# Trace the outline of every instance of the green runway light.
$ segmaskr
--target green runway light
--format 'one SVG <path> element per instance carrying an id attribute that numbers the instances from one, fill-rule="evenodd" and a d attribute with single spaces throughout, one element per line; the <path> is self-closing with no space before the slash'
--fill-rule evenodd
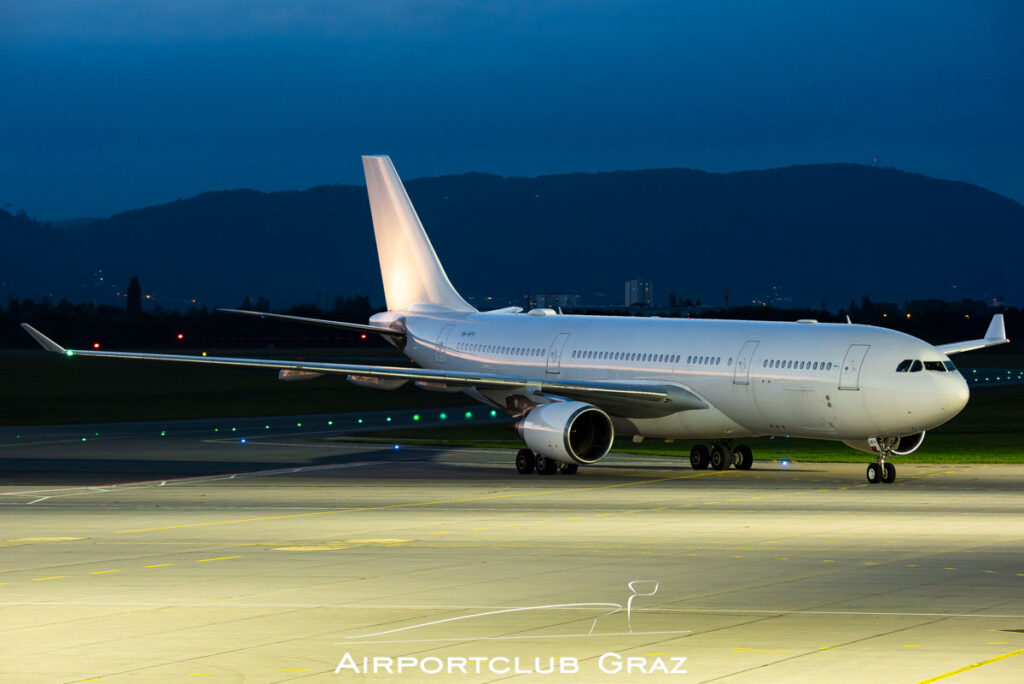
<path id="1" fill-rule="evenodd" d="M 86 442 L 87 440 L 84 436 L 81 440 L 82 442 Z"/>
<path id="2" fill-rule="evenodd" d="M 471 411 L 467 411 L 465 414 L 465 418 L 467 419 L 471 419 L 473 416 L 472 412 Z"/>
<path id="3" fill-rule="evenodd" d="M 390 416 L 386 418 L 386 422 L 391 422 L 392 420 L 392 418 Z"/>
<path id="4" fill-rule="evenodd" d="M 447 414 L 445 413 L 441 413 L 439 417 L 440 417 L 441 420 L 446 420 L 447 418 Z"/>
<path id="5" fill-rule="evenodd" d="M 166 430 L 164 430 L 160 432 L 161 436 L 166 436 Z"/>
<path id="6" fill-rule="evenodd" d="M 214 428 L 215 433 L 216 432 L 219 432 L 219 428 Z"/>
<path id="7" fill-rule="evenodd" d="M 419 421 L 420 419 L 420 415 L 418 414 L 414 414 L 413 416 L 413 420 L 415 421 Z"/>
<path id="8" fill-rule="evenodd" d="M 300 421 L 298 424 L 297 422 L 297 427 L 302 427 L 302 423 Z"/>
<path id="9" fill-rule="evenodd" d="M 232 427 L 231 430 L 232 432 L 236 432 L 237 430 L 237 428 L 236 427 Z"/>
<path id="10" fill-rule="evenodd" d="M 490 415 L 493 419 L 493 417 L 497 417 L 497 412 L 496 410 L 492 410 L 490 411 Z"/>
<path id="11" fill-rule="evenodd" d="M 99 435 L 99 433 L 97 432 L 93 434 L 95 435 L 94 436 L 98 437 Z"/>
<path id="12" fill-rule="evenodd" d="M 65 355 L 69 357 L 72 357 L 74 354 L 73 350 L 65 350 Z"/>
<path id="13" fill-rule="evenodd" d="M 333 426 L 333 420 L 329 420 L 327 424 L 329 425 L 327 426 Z"/>
<path id="14" fill-rule="evenodd" d="M 265 429 L 268 429 L 269 431 L 270 427 L 269 425 L 265 425 Z"/>
<path id="15" fill-rule="evenodd" d="M 358 419 L 358 423 L 361 424 L 364 422 L 362 418 Z"/>

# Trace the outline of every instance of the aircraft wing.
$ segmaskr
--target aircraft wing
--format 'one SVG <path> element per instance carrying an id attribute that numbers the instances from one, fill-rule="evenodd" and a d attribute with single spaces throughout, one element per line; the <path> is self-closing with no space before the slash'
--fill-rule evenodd
<path id="1" fill-rule="evenodd" d="M 370 332 L 393 337 L 405 337 L 406 333 L 402 331 L 380 326 L 353 323 L 322 319 L 245 310 L 229 309 L 217 309 L 218 312 L 232 313 L 267 318 L 310 324 L 348 329 L 364 332 Z"/>
<path id="2" fill-rule="evenodd" d="M 370 378 L 427 382 L 449 386 L 483 389 L 519 389 L 523 391 L 570 398 L 592 403 L 613 415 L 628 417 L 648 417 L 672 414 L 682 410 L 708 409 L 708 404 L 687 389 L 676 385 L 646 381 L 627 382 L 615 381 L 581 381 L 542 377 L 518 376 L 404 367 L 279 360 L 108 351 L 66 349 L 24 322 L 21 326 L 47 351 L 63 354 L 70 357 L 81 356 L 250 367 L 344 375 L 355 379 Z"/>
<path id="3" fill-rule="evenodd" d="M 983 339 L 951 343 L 934 346 L 937 350 L 947 355 L 970 351 L 998 345 L 1010 342 L 1006 337 L 1004 318 L 1003 314 L 995 314 L 992 319 Z"/>

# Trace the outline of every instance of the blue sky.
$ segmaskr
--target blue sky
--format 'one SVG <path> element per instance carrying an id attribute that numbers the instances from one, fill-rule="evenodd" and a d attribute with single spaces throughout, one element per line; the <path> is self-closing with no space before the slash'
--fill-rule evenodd
<path id="1" fill-rule="evenodd" d="M 246 187 L 269 190 L 361 182 L 360 153 L 389 153 L 405 178 L 471 171 L 513 175 L 660 167 L 689 167 L 720 171 L 838 161 L 884 164 L 929 175 L 973 182 L 1022 201 L 1024 190 L 1024 4 L 1013 2 L 856 2 L 624 1 L 571 2 L 415 0 L 296 1 L 184 0 L 35 0 L 0 4 L 0 130 L 5 135 L 0 164 L 0 206 L 49 219 L 104 215 L 216 189 Z"/>

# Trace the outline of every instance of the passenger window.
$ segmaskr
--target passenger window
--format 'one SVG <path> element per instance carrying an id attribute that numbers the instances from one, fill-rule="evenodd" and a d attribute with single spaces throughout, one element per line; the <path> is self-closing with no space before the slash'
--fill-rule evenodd
<path id="1" fill-rule="evenodd" d="M 922 370 L 923 366 L 920 360 L 913 360 L 912 364 L 910 368 L 910 372 L 918 372 Z"/>
<path id="2" fill-rule="evenodd" d="M 830 362 L 828 362 L 826 370 L 831 370 L 832 366 L 832 363 Z"/>
<path id="3" fill-rule="evenodd" d="M 907 359 L 900 362 L 896 368 L 896 372 L 907 372 L 911 366 L 912 360 Z"/>

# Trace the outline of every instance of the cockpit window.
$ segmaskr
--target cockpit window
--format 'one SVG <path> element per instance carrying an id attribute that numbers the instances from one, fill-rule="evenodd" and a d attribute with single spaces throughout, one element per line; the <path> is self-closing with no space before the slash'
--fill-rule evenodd
<path id="1" fill-rule="evenodd" d="M 946 372 L 946 369 L 942 361 L 925 361 L 924 364 L 925 369 L 931 371 Z"/>
<path id="2" fill-rule="evenodd" d="M 952 371 L 956 370 L 956 368 L 953 362 L 948 360 L 943 362 L 943 364 L 945 367 L 947 371 Z"/>
<path id="3" fill-rule="evenodd" d="M 900 362 L 896 368 L 896 372 L 907 372 L 910 368 L 912 361 L 911 359 L 907 359 Z"/>
<path id="4" fill-rule="evenodd" d="M 920 372 L 923 368 L 922 362 L 919 360 L 913 360 L 910 368 L 910 372 Z"/>

